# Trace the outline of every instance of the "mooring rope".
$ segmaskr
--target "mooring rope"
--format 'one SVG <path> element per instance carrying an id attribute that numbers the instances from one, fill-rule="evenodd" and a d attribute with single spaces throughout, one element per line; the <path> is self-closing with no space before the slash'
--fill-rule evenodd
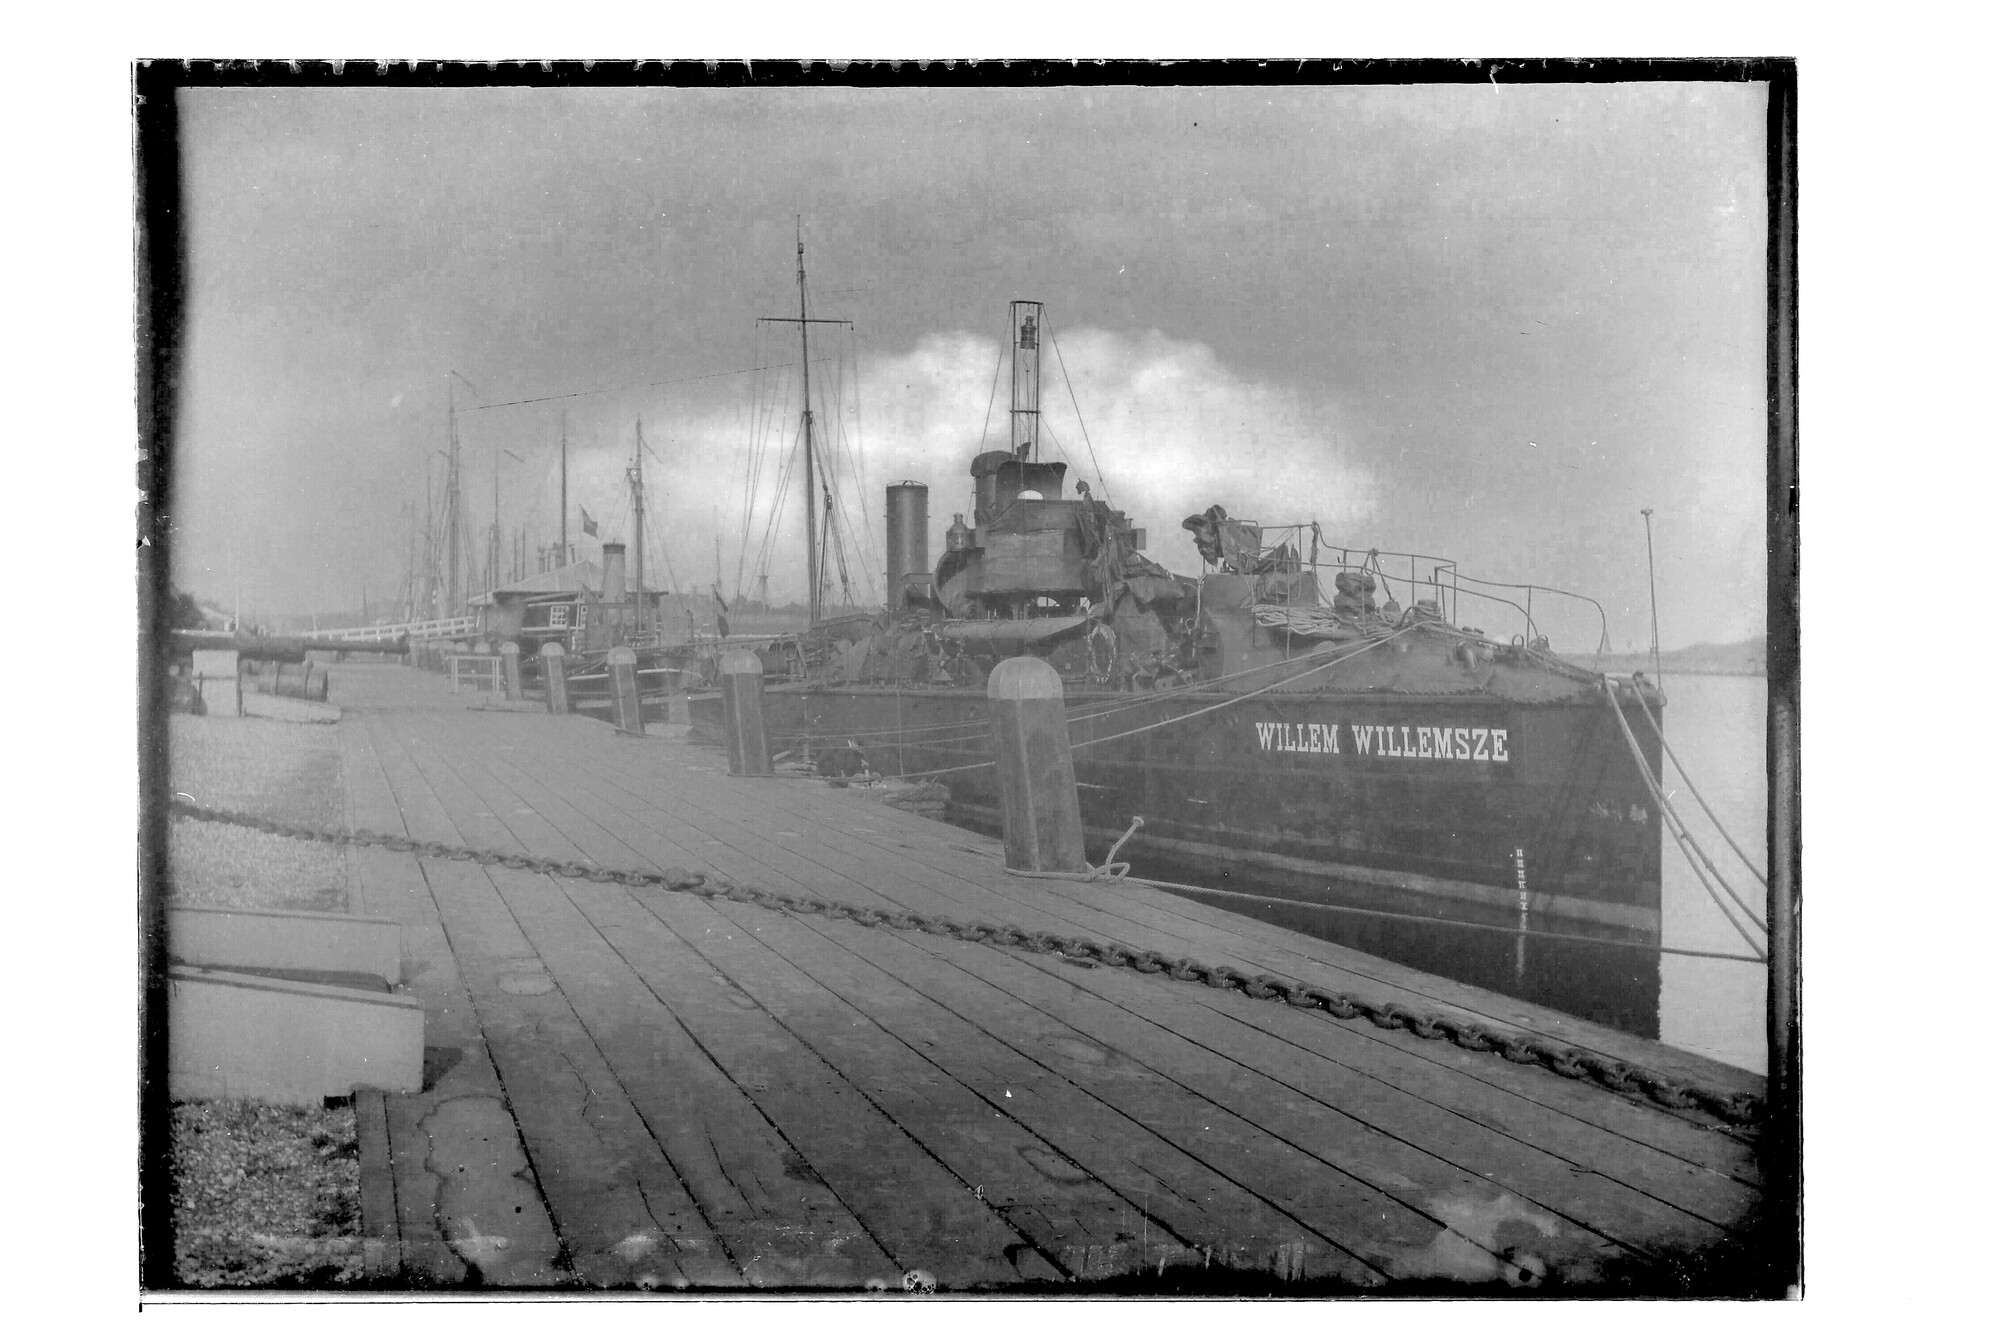
<path id="1" fill-rule="evenodd" d="M 1644 756 L 1618 702 L 1614 689 L 1607 676 L 1604 681 L 1605 696 L 1653 801 L 1661 813 L 1663 824 L 1672 835 L 1702 887 L 1749 948 L 1762 960 L 1769 956 L 1723 903 L 1702 868 L 1705 862 L 1721 888 L 1753 924 L 1768 935 L 1768 928 L 1740 899 L 1684 827 L 1646 764 Z"/>
<path id="2" fill-rule="evenodd" d="M 1116 860 L 1117 854 L 1130 839 L 1144 824 L 1143 818 L 1135 815 L 1127 828 L 1110 849 L 1103 864 L 1096 867 L 1089 867 L 1086 861 L 1086 870 L 1079 872 L 1051 871 L 1034 871 L 1003 867 L 1007 875 L 1022 878 L 1087 882 L 1124 880 L 1130 873 L 1130 864 Z"/>
<path id="3" fill-rule="evenodd" d="M 1663 749 L 1680 773 L 1687 789 L 1707 815 L 1716 829 L 1761 886 L 1768 888 L 1768 879 L 1737 843 L 1698 790 L 1688 769 L 1668 743 L 1659 722 L 1653 717 L 1651 710 L 1642 707 L 1641 711 L 1660 740 Z"/>

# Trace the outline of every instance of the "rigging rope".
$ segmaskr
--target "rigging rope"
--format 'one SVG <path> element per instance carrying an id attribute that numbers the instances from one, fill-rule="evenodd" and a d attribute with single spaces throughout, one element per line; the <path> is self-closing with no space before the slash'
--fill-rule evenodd
<path id="1" fill-rule="evenodd" d="M 1654 803 L 1661 813 L 1663 825 L 1671 833 L 1704 890 L 1750 949 L 1761 959 L 1768 958 L 1756 941 L 1724 904 L 1699 864 L 1708 860 L 1680 824 L 1678 818 L 1652 775 L 1634 735 L 1624 717 L 1608 677 L 1605 677 L 1605 696 Z M 1717 872 L 1717 882 L 1751 922 L 1768 935 L 1768 927 L 1751 912 Z"/>
<path id="2" fill-rule="evenodd" d="M 1098 475 L 1100 498 L 1109 503 L 1109 494 L 1100 467 L 1097 462 L 1084 419 L 1058 343 L 1053 332 L 1049 331 L 1048 338 L 1058 357 L 1058 363 L 1071 398 L 1094 470 Z"/>
<path id="3" fill-rule="evenodd" d="M 1641 709 L 1661 742 L 1662 747 L 1680 773 L 1689 792 L 1699 804 L 1713 825 L 1757 881 L 1768 889 L 1768 880 L 1733 838 L 1696 787 L 1691 775 L 1667 742 L 1662 728 L 1649 709 Z"/>
<path id="4" fill-rule="evenodd" d="M 1127 738 L 1183 722 L 1233 706 L 1303 680 L 1414 631 L 1419 626 L 1412 624 L 1346 652 L 1329 653 L 1326 660 L 1263 686 L 1189 712 L 1109 735 L 1072 742 L 1070 749 L 1074 750 Z M 929 777 L 992 767 L 995 761 L 984 762 L 900 775 L 907 778 Z M 1269 671 L 1290 664 L 1282 662 L 1255 669 Z M 1118 705 L 1116 712 L 1135 705 Z"/>

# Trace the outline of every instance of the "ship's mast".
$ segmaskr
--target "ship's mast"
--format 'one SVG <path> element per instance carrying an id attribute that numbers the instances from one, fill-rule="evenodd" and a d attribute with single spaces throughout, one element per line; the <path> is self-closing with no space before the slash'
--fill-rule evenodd
<path id="1" fill-rule="evenodd" d="M 822 613 L 821 538 L 815 468 L 814 420 L 810 387 L 810 361 L 807 325 L 816 323 L 852 325 L 850 320 L 808 317 L 802 223 L 800 219 L 797 236 L 797 280 L 800 312 L 797 318 L 763 318 L 760 322 L 795 323 L 799 326 L 803 396 L 802 425 L 802 445 L 804 453 L 805 502 L 804 511 L 807 545 L 808 603 L 809 624 L 817 623 Z"/>
<path id="2" fill-rule="evenodd" d="M 798 323 L 800 333 L 803 406 L 804 474 L 809 594 L 808 599 L 809 624 L 817 623 L 821 616 L 821 587 L 816 516 L 812 401 L 810 391 L 810 363 L 807 336 L 806 285 L 801 221 L 797 245 L 800 312 Z"/>
<path id="3" fill-rule="evenodd" d="M 646 559 L 643 466 L 644 441 L 642 420 L 635 420 L 635 448 L 631 479 L 634 520 L 634 583 L 635 611 L 634 622 L 642 633 L 649 631 L 646 615 L 645 578 Z"/>
<path id="4" fill-rule="evenodd" d="M 561 421 L 559 503 L 559 541 L 555 567 L 559 568 L 569 563 L 567 536 L 567 419 L 566 410 L 562 414 Z"/>
<path id="5" fill-rule="evenodd" d="M 455 385 L 448 373 L 448 427 L 449 447 L 445 505 L 445 542 L 447 553 L 446 605 L 444 615 L 457 616 L 462 610 L 459 565 L 460 532 L 459 491 L 459 435 L 456 418 Z"/>

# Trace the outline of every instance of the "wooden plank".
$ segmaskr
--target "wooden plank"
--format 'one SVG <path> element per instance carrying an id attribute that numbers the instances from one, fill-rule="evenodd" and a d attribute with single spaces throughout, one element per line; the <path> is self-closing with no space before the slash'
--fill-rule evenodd
<path id="1" fill-rule="evenodd" d="M 848 923 L 804 922 L 905 983 L 1036 1065 L 1035 1084 L 1058 1081 L 1074 1084 L 1304 1223 L 1302 1230 L 1324 1236 L 1377 1270 L 1396 1276 L 1409 1276 L 1408 1259 L 1432 1246 L 1440 1224 L 1294 1144 L 1261 1129 L 1261 1108 L 1248 1118 L 1161 1076 L 1151 1061 L 1125 1048 L 1106 1045 L 1104 1033 L 1076 1026 L 1022 1001 L 1013 991 L 1040 976 L 1019 960 L 989 949 L 908 933 L 873 931 Z M 932 952 L 932 945 L 981 956 L 1001 969 L 1016 968 L 1024 979 L 999 986 Z"/>
<path id="2" fill-rule="evenodd" d="M 1418 1097 L 1390 1079 L 1320 1058 L 1245 1021 L 1250 1011 L 1278 1008 L 1240 995 L 1227 998 L 1190 985 L 1171 1015 L 1171 1032 L 1194 1049 L 1185 1067 L 1204 1080 L 1233 1061 L 1259 1071 L 1273 1082 L 1333 1112 L 1377 1130 L 1465 1174 L 1448 1188 L 1462 1187 L 1467 1178 L 1488 1178 L 1530 1203 L 1636 1250 L 1708 1251 L 1726 1239 L 1724 1226 L 1638 1191 L 1625 1182 L 1583 1167 Z M 1090 993 L 1115 1008 L 1120 1026 L 1141 1040 L 1145 1025 L 1166 1026 L 1155 984 L 1124 969 L 1077 968 L 1038 955 L 1024 960 L 1067 985 Z M 1294 1102 L 1299 1133 L 1310 1133 L 1324 1118 L 1306 1102 Z M 1285 1014 L 1298 1029 L 1325 1028 L 1325 1018 L 1294 1010 Z M 1750 1192 L 1740 1191 L 1730 1220 L 1741 1225 Z M 1282 1119 L 1263 1122 L 1283 1133 Z"/>
<path id="3" fill-rule="evenodd" d="M 472 1271 L 460 1249 L 467 1238 L 447 1234 L 446 1227 L 463 1224 L 457 1211 L 464 1192 L 433 1169 L 432 1115 L 457 1099 L 483 1099 L 499 1105 L 504 1092 L 438 914 L 436 902 L 414 856 L 375 849 L 349 849 L 356 899 L 368 910 L 403 923 L 404 991 L 420 999 L 425 1007 L 425 1089 L 421 1094 L 385 1098 L 405 1280 L 424 1286 L 461 1286 Z M 506 1221 L 505 1248 L 470 1246 L 485 1281 L 495 1285 L 546 1285 L 564 1277 L 553 1223 L 533 1190 L 512 1190 L 519 1213 Z M 348 720 L 340 728 L 344 778 L 350 783 L 355 816 L 382 819 L 389 830 L 406 827 L 371 726 Z"/>
<path id="4" fill-rule="evenodd" d="M 1081 1277 L 1127 1268 L 1135 1242 L 1140 1267 L 1201 1256 L 1228 1266 L 1267 1268 L 1308 1234 L 1308 1228 L 1071 1082 L 1048 1077 L 1048 1070 L 932 1001 L 894 975 L 842 948 L 803 920 L 776 916 L 760 927 L 743 920 L 742 942 L 755 935 L 782 952 L 785 961 L 834 992 L 933 1069 L 978 1098 L 970 1116 L 941 1132 L 993 1135 L 988 1118 L 1008 1120 L 1046 1148 L 1021 1145 L 1015 1149 L 1044 1180 L 1063 1186 L 1083 1185 L 1080 1174 L 1102 1183 L 1128 1206 L 1107 1247 L 1066 1256 L 1063 1265 Z M 1315 1270 L 1363 1287 L 1379 1283 L 1383 1276 L 1319 1237 L 1329 1253 Z M 683 920 L 689 904 L 677 895 L 649 894 L 640 903 L 691 941 L 712 939 Z M 929 1134 L 919 1136 L 941 1156 L 956 1151 Z M 995 1180 L 1019 1179 L 1012 1169 Z M 1005 1197 L 989 1187 L 988 1198 Z"/>
<path id="5" fill-rule="evenodd" d="M 895 1263 L 832 1191 L 800 1170 L 793 1146 L 760 1116 L 753 1101 L 714 1061 L 557 884 L 511 871 L 499 877 L 518 918 L 536 944 L 626 1098 L 663 1150 L 709 1227 L 753 1285 L 861 1287 L 870 1277 L 885 1280 L 897 1274 Z M 610 886 L 589 886 L 615 898 L 624 891 Z M 643 993 L 643 1003 L 634 1003 L 633 990 Z"/>
<path id="6" fill-rule="evenodd" d="M 564 988 L 533 994 L 514 994 L 507 982 L 544 976 L 542 960 L 482 869 L 470 864 L 439 863 L 438 895 L 509 1100 L 579 1275 L 597 1286 L 637 1281 L 651 1268 L 669 1266 L 657 1282 L 853 1287 L 892 1268 L 847 1209 L 825 1188 L 789 1179 L 781 1190 L 754 1190 L 759 1207 L 746 1205 L 738 1180 L 781 1177 L 788 1154 L 745 1117 L 746 1101 L 692 1041 L 676 1039 L 674 1021 L 633 977 L 621 1011 L 643 1015 L 648 1048 L 668 1064 L 650 1072 L 646 1092 L 669 1079 L 700 1098 L 649 1099 L 651 1115 L 635 1106 L 628 1060 L 615 1070 L 571 1006 L 565 990 L 579 987 L 577 970 L 564 969 Z M 731 1141 L 728 1169 L 702 1171 L 723 1156 L 713 1149 L 691 1151 L 687 1168 L 670 1157 L 675 1146 L 689 1146 L 692 1128 L 711 1143 L 718 1134 Z M 546 900 L 557 894 L 547 877 L 518 875 Z M 409 752 L 409 783 L 424 781 L 418 752 Z M 699 1205 L 686 1182 L 709 1186 Z M 601 993 L 591 1005 L 593 1017 L 605 1022 Z M 671 1117 L 673 1132 L 654 1135 Z"/>
<path id="7" fill-rule="evenodd" d="M 1161 1218 L 1148 1214 L 1142 1201 L 1117 1194 L 1009 1114 L 1011 1098 L 985 1096 L 948 1073 L 919 1048 L 867 1018 L 859 988 L 823 986 L 789 961 L 791 950 L 812 937 L 781 918 L 739 921 L 744 930 L 714 930 L 714 909 L 678 895 L 648 894 L 646 907 L 731 982 L 742 987 L 798 1039 L 839 1071 L 876 1106 L 1021 1233 L 1062 1273 L 1072 1278 L 1097 1278 L 1199 1256 Z M 897 994 L 908 1022 L 935 1030 L 935 1007 L 887 975 L 875 975 L 872 988 Z"/>
<path id="8" fill-rule="evenodd" d="M 1562 1114 L 1683 1156 L 1708 1170 L 1721 1171 L 1753 1185 L 1758 1179 L 1752 1147 L 1742 1139 L 1638 1101 L 1622 1099 L 1592 1085 L 1563 1080 L 1538 1069 L 1524 1069 L 1448 1046 L 1354 1024 L 1356 1035 L 1383 1046 L 1417 1049 L 1417 1055 L 1477 1081 L 1544 1105 Z M 1221 930 L 1202 927 L 1206 939 L 1166 933 L 1110 913 L 1096 902 L 1064 898 L 1028 881 L 1012 881 L 1023 886 L 1009 897 L 1018 909 L 1010 918 L 1022 926 L 1117 939 L 1138 948 L 1156 948 L 1175 956 L 1196 952 L 1208 962 L 1229 963 L 1250 972 L 1267 971 L 1435 1012 L 1454 1012 L 1492 1022 L 1492 1013 L 1472 1010 L 1454 1002 L 1463 993 L 1484 994 L 1432 977 L 1433 994 L 1398 985 L 1386 989 L 1365 977 L 1296 950 L 1285 956 L 1221 936 Z M 915 881 L 891 862 L 874 871 L 881 894 L 916 910 L 949 911 L 954 903 L 965 913 L 995 920 L 1003 912 L 978 910 L 980 902 L 952 889 L 961 883 L 977 890 L 948 852 L 931 851 L 925 859 L 945 872 L 935 884 Z M 814 857 L 829 860 L 848 828 L 828 822 L 815 832 Z M 1157 891 L 1091 886 L 1092 898 L 1123 899 L 1136 892 L 1171 901 L 1180 901 Z"/>
<path id="9" fill-rule="evenodd" d="M 788 919 L 744 906 L 642 894 L 694 965 L 720 968 L 808 1055 L 839 1056 L 833 1075 L 887 1119 L 908 1119 L 928 1143 L 950 1144 L 954 1117 L 907 1093 L 893 1118 L 867 1095 L 871 1075 L 907 1068 L 935 1068 L 953 1089 L 954 1107 L 991 1104 L 968 1068 L 956 1073 L 910 1040 L 918 1027 L 960 1025 L 995 1052 L 1039 1070 L 1042 1082 L 1063 1081 L 1103 1115 L 1147 1109 L 1169 1151 L 1186 1153 L 1187 1126 L 1160 1123 L 1158 1111 L 1117 1101 L 1126 1091 L 1089 1078 L 1073 1059 L 1036 1056 L 1024 1034 L 1052 1021 L 1087 1044 L 1115 1035 L 1113 1053 L 1148 1049 L 1135 1063 L 1216 1114 L 1232 1113 L 1248 1128 L 1253 1110 L 1278 1107 L 1276 1143 L 1388 1194 L 1403 1188 L 1390 1175 L 1422 1186 L 1396 1197 L 1492 1260 L 1492 1218 L 1516 1203 L 1451 1192 L 1470 1181 L 1476 1191 L 1489 1167 L 1527 1203 L 1508 1215 L 1538 1235 L 1551 1215 L 1560 1240 L 1548 1251 L 1560 1267 L 1619 1262 L 1618 1251 L 1589 1245 L 1593 1226 L 1643 1249 L 1679 1224 L 1696 1228 L 1681 1235 L 1695 1249 L 1714 1240 L 1754 1191 L 1700 1167 L 1701 1152 L 1673 1140 L 1684 1131 L 1705 1132 L 1646 1107 L 1442 1045 L 1112 970 L 976 949 L 978 964 L 958 955 L 969 946 L 923 937 Z M 744 881 L 1191 952 L 1207 940 L 1218 951 L 1200 956 L 1324 983 L 1350 961 L 1339 948 L 1145 890 L 1129 902 L 1002 878 L 997 867 L 937 844 L 939 834 L 971 842 L 975 836 L 804 784 L 720 783 L 654 742 L 622 747 L 570 730 L 492 734 L 490 719 L 424 717 L 423 758 L 410 763 L 472 819 L 544 856 L 590 847 L 607 865 L 672 864 L 697 856 Z M 1400 1144 L 1383 1155 L 1375 1138 L 1365 1160 L 1330 1160 L 1311 1139 L 1316 1116 L 1347 1115 L 1363 1133 Z M 836 990 L 898 1044 L 856 1037 L 844 1044 L 821 994 Z M 1452 986 L 1414 973 L 1386 981 L 1353 971 L 1414 1008 Z M 1000 1017 L 964 1013 L 967 978 L 976 977 L 1015 1001 Z M 1402 1246 L 1404 1276 L 1437 1259 L 1437 1235 L 1427 1245 Z M 565 884 L 573 892 L 638 906 L 623 888 Z M 864 988 L 868 1006 L 846 989 L 871 971 L 892 984 Z M 783 958 L 759 962 L 764 940 L 784 936 Z M 947 970 L 905 975 L 918 952 Z M 813 950 L 827 951 L 861 971 L 842 976 Z M 963 1156 L 954 1171 L 962 1184 L 979 1159 Z M 1726 1136 L 1716 1159 L 1748 1152 Z M 728 920 L 719 941 L 699 921 Z M 982 1021 L 1015 1025 L 997 1036 Z"/>
<path id="10" fill-rule="evenodd" d="M 1134 1123 L 1064 1084 L 1061 1111 L 1047 1119 L 1065 1138 L 1064 1149 L 1074 1157 L 1098 1164 L 1110 1153 L 1109 1173 L 1120 1180 L 1129 1196 L 1170 1202 L 1206 1224 L 1193 1229 L 1207 1239 L 1205 1258 L 1220 1254 L 1226 1263 L 1239 1259 L 1246 1242 L 1259 1256 L 1259 1266 L 1272 1266 L 1281 1255 L 1291 1276 L 1303 1276 L 1307 1270 L 1302 1250 L 1303 1228 L 1153 1136 Z M 984 1086 L 1012 1085 L 1019 1096 L 1007 1100 L 1016 1107 L 1034 1104 L 1027 1091 L 1035 1080 L 1016 1054 L 969 1028 L 946 1043 L 961 1067 L 965 1048 L 985 1044 L 1014 1066 L 1002 1074 L 987 1070 Z M 1381 1278 L 1335 1249 L 1328 1270 L 1362 1285 Z M 1113 1246 L 1093 1252 L 1088 1246 L 1081 1260 L 1088 1273 L 1122 1262 L 1115 1235 Z M 1146 1215 L 1138 1212 L 1135 1233 L 1127 1229 L 1126 1249 L 1137 1240 L 1141 1254 L 1164 1260 L 1158 1247 L 1148 1248 Z M 1075 1143 L 1081 1127 L 1108 1121 L 1099 1143 Z M 943 1014 L 927 1001 L 917 999 L 931 1028 Z M 1142 1160 L 1171 1159 L 1160 1175 L 1145 1171 Z M 870 968 L 878 991 L 887 975 Z M 517 785 L 515 793 L 529 800 L 530 787 Z M 1043 1166 L 1060 1171 L 1060 1165 L 1042 1157 Z M 572 893 L 593 891 L 594 886 L 573 886 Z M 707 932 L 682 932 L 698 942 Z M 1217 1210 L 1230 1224 L 1216 1225 Z M 1316 1258 L 1310 1271 L 1318 1273 L 1323 1267 Z M 898 983 L 889 988 L 915 996 Z M 926 1038 L 918 1038 L 928 1050 L 935 1044 Z M 603 890 L 615 899 L 617 891 Z"/>
<path id="11" fill-rule="evenodd" d="M 1734 1092 L 1761 1093 L 1763 1081 L 1752 1073 L 1623 1032 L 1336 945 L 1172 894 L 1129 883 L 1093 886 L 1093 898 L 1075 903 L 1171 933 L 1194 944 L 1212 939 L 1240 950 L 1250 948 L 1260 969 L 1295 968 L 1300 960 L 1349 974 L 1348 985 L 1367 980 L 1408 992 L 1402 1003 L 1420 1000 L 1453 1006 L 1488 1023 L 1560 1041 Z M 834 804 L 851 794 L 823 788 L 792 797 L 784 814 L 812 824 L 836 838 L 852 837 L 850 816 Z M 1028 881 L 1006 879 L 997 864 L 998 845 L 982 835 L 954 829 L 957 838 L 980 846 L 995 860 L 982 883 L 993 891 L 1027 905 L 1047 904 L 1048 891 Z M 947 847 L 924 847 L 922 838 L 910 838 L 910 858 L 965 880 L 965 867 Z M 884 818 L 914 833 L 916 816 L 884 808 Z"/>
<path id="12" fill-rule="evenodd" d="M 1460 1084 L 1475 1100 L 1488 1095 L 1469 1084 L 1478 1083 L 1544 1105 L 1563 1119 L 1550 1121 L 1550 1133 L 1562 1134 L 1561 1123 L 1577 1120 L 1688 1159 L 1705 1170 L 1720 1171 L 1752 1185 L 1758 1180 L 1751 1149 L 1745 1142 L 1646 1105 L 1618 1098 L 1596 1087 L 1560 1079 L 1540 1069 L 1520 1069 L 1494 1057 L 1464 1052 L 1446 1043 L 1427 1042 L 1357 1023 L 1346 1026 L 1355 1037 L 1386 1049 L 1415 1055 L 1470 1080 Z M 845 870 L 850 888 L 866 872 L 883 895 L 906 907 L 994 919 L 1003 913 L 978 910 L 979 903 L 951 890 L 965 879 L 947 857 L 949 873 L 933 884 L 911 879 L 906 869 L 886 860 L 865 871 L 855 871 L 856 860 L 837 854 L 844 829 L 825 824 L 811 842 L 814 858 Z M 1204 941 L 1160 933 L 1113 916 L 1091 903 L 1062 898 L 1032 882 L 1018 881 L 1023 892 L 1057 904 L 1060 915 L 1015 897 L 1011 919 L 1025 927 L 1085 933 L 1179 956 L 1202 948 Z M 1462 1011 L 1459 1006 L 1399 987 L 1385 991 L 1352 974 L 1329 977 L 1320 961 L 1302 953 L 1281 959 L 1239 942 L 1214 939 L 1220 931 L 1209 931 L 1207 962 L 1228 963 L 1253 972 L 1266 970 L 1438 1012 Z M 764 817 L 702 811 L 711 828 Z M 1090 894 L 1126 893 L 1092 886 Z"/>
<path id="13" fill-rule="evenodd" d="M 750 996 L 705 965 L 698 953 L 625 895 L 579 893 L 573 899 L 784 1138 L 800 1156 L 798 1168 L 827 1183 L 903 1270 L 926 1269 L 945 1287 L 964 1289 L 1058 1278 L 1061 1272 L 1043 1260 L 1032 1244 L 973 1193 L 973 1183 L 955 1177 L 847 1080 L 794 1037 Z"/>
<path id="14" fill-rule="evenodd" d="M 1582 1120 L 1553 1114 L 1539 1104 L 1470 1079 L 1464 1074 L 1389 1043 L 1366 1043 L 1361 1053 L 1342 1038 L 1342 1026 L 1322 1016 L 1268 1003 L 1246 1003 L 1238 996 L 1190 985 L 1192 1000 L 1292 1048 L 1266 1048 L 1257 1063 L 1266 1069 L 1291 1069 L 1302 1052 L 1402 1090 L 1433 1108 L 1460 1117 L 1563 1162 L 1571 1172 L 1595 1173 L 1727 1229 L 1744 1226 L 1762 1192 L 1727 1174 L 1684 1160 L 1639 1139 L 1618 1135 Z M 1124 1005 L 1143 1013 L 1152 1000 L 1143 986 Z M 1482 1057 L 1462 1050 L 1459 1054 L 1468 1065 Z"/>
<path id="15" fill-rule="evenodd" d="M 1451 1112 L 1478 1119 L 1493 1102 L 1517 1103 L 1510 1108 L 1510 1129 L 1528 1129 L 1532 1138 L 1551 1151 L 1561 1151 L 1567 1142 L 1574 1147 L 1578 1131 L 1592 1131 L 1593 1126 L 1556 1115 L 1535 1115 L 1510 1091 L 1495 1093 L 1483 1085 L 1471 1083 L 1455 1072 L 1451 1079 L 1432 1079 L 1428 1088 L 1434 1097 L 1440 1097 Z M 1620 1143 L 1627 1143 L 1633 1151 L 1640 1151 L 1648 1160 L 1663 1156 L 1644 1142 L 1619 1139 L 1602 1131 L 1596 1131 L 1585 1138 L 1601 1150 L 1593 1161 L 1577 1164 L 1591 1171 L 1622 1174 L 1630 1168 L 1630 1152 L 1620 1150 Z M 1670 1165 L 1655 1164 L 1654 1178 L 1673 1190 L 1688 1185 L 1699 1187 L 1712 1173 L 1708 1167 L 1681 1167 L 1677 1171 Z M 1409 1053 L 1390 1041 L 1367 1037 L 1374 1029 L 1355 1024 L 1347 1033 L 1350 1041 L 1356 1037 L 1373 1047 L 1375 1056 L 1406 1060 L 1406 1065 L 1414 1065 Z M 1707 1213 L 1703 1217 L 1738 1217 L 1741 1208 L 1728 1203 Z M 1451 1048 L 1449 1054 L 1463 1063 L 1478 1063 L 1480 1057 Z M 1539 1071 L 1516 1071 L 1516 1076 L 1548 1080 L 1548 1075 Z M 829 855 L 825 845 L 834 838 L 814 844 L 814 850 L 823 859 Z M 1367 1061 L 1368 1053 L 1347 1056 L 1350 1061 Z M 936 912 L 937 903 L 911 903 Z M 1430 1060 L 1430 1065 L 1440 1073 L 1445 1068 Z M 1409 1045 L 1437 1045 L 1433 1043 L 1413 1043 L 1408 1039 L 1401 1039 Z M 1341 1041 L 1331 1035 L 1322 1035 L 1323 1041 Z M 895 895 L 909 904 L 908 895 Z M 1590 1093 L 1590 1089 L 1573 1089 L 1579 1093 Z M 1487 1065 L 1499 1063 L 1486 1056 Z M 1443 1048 L 1435 1055 L 1447 1055 Z M 1717 1182 L 1728 1188 L 1728 1181 Z"/>

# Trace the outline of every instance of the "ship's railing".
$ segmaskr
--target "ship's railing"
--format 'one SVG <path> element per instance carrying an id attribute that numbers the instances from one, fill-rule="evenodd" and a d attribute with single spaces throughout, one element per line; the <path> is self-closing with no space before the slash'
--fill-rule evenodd
<path id="1" fill-rule="evenodd" d="M 1545 637 L 1534 610 L 1535 593 L 1584 605 L 1594 611 L 1599 630 L 1598 652 L 1608 651 L 1608 621 L 1601 603 L 1586 595 L 1547 585 L 1486 580 L 1462 572 L 1454 559 L 1420 552 L 1349 548 L 1327 542 L 1317 522 L 1264 526 L 1262 555 L 1282 568 L 1288 564 L 1299 569 L 1366 572 L 1374 577 L 1393 598 L 1399 586 L 1409 589 L 1405 606 L 1424 599 L 1433 601 L 1445 618 L 1455 624 L 1461 623 L 1460 597 L 1509 608 L 1520 616 L 1519 631 L 1525 643 Z M 1319 596 L 1328 601 L 1327 580 L 1320 580 Z"/>

